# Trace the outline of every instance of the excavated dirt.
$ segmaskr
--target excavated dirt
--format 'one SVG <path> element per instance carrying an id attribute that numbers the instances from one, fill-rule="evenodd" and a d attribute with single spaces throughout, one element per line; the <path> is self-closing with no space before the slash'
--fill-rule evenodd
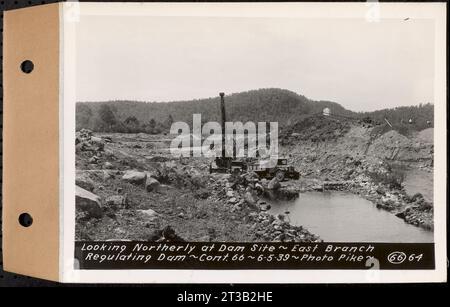
<path id="1" fill-rule="evenodd" d="M 258 195 L 255 186 L 259 181 L 238 180 L 227 174 L 209 174 L 209 160 L 205 158 L 189 158 L 177 159 L 170 156 L 168 149 L 171 140 L 162 135 L 154 136 L 142 134 L 93 134 L 89 131 L 78 132 L 76 159 L 77 174 L 76 183 L 85 193 L 77 196 L 76 225 L 76 240 L 87 240 L 198 241 L 206 242 L 211 241 L 237 242 L 260 241 L 282 241 L 313 242 L 321 240 L 301 227 L 292 226 L 281 216 L 275 217 L 264 212 L 269 208 Z M 99 216 L 97 208 L 99 205 L 104 213 Z M 148 184 L 151 179 L 152 185 Z"/>
<path id="2" fill-rule="evenodd" d="M 280 191 L 269 191 L 269 182 L 248 174 L 241 177 L 219 174 L 209 174 L 210 159 L 204 158 L 172 158 L 169 152 L 170 136 L 139 134 L 94 134 L 87 130 L 77 131 L 76 150 L 77 184 L 84 192 L 77 198 L 76 231 L 76 240 L 213 241 L 244 242 L 253 241 L 277 241 L 318 242 L 319 238 L 302 227 L 291 226 L 282 215 L 275 217 L 265 212 L 270 209 L 263 197 L 295 197 L 297 192 L 320 190 L 325 182 L 338 182 L 333 188 L 349 191 L 369 199 L 380 208 L 391 212 L 408 223 L 433 230 L 433 202 L 419 194 L 411 195 L 405 190 L 403 181 L 407 172 L 417 170 L 432 173 L 433 159 L 432 127 L 408 138 L 386 127 L 336 118 L 314 116 L 287 128 L 280 133 L 280 151 L 301 174 L 301 180 L 281 182 Z M 432 182 L 424 181 L 423 186 L 432 186 Z"/>

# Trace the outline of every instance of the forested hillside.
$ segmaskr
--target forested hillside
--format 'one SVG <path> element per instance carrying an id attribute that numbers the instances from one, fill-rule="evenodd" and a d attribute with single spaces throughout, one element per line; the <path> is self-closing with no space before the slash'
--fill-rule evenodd
<path id="1" fill-rule="evenodd" d="M 384 109 L 376 111 L 358 113 L 358 116 L 362 118 L 369 118 L 374 121 L 385 124 L 385 119 L 387 119 L 395 129 L 403 133 L 407 130 L 412 130 L 419 131 L 434 126 L 434 104 L 426 103 L 428 104 L 422 104 L 415 106 L 405 106 L 388 109 Z"/>
<path id="2" fill-rule="evenodd" d="M 420 130 L 431 125 L 427 121 L 433 120 L 433 105 L 429 104 L 409 107 L 402 107 L 365 113 L 357 113 L 347 110 L 338 103 L 326 101 L 314 101 L 288 90 L 272 88 L 237 93 L 225 96 L 227 120 L 232 121 L 277 121 L 281 127 L 290 126 L 310 115 L 321 113 L 324 108 L 328 107 L 333 115 L 342 115 L 350 117 L 365 118 L 384 123 L 384 118 L 388 119 L 393 125 L 412 118 L 413 123 L 408 125 L 408 129 Z M 210 98 L 194 100 L 169 102 L 165 103 L 151 102 L 125 101 L 89 102 L 78 102 L 76 106 L 76 129 L 87 128 L 95 131 L 112 132 L 139 132 L 156 133 L 167 132 L 174 121 L 183 121 L 192 124 L 192 114 L 201 113 L 203 122 L 220 120 L 219 96 Z"/>

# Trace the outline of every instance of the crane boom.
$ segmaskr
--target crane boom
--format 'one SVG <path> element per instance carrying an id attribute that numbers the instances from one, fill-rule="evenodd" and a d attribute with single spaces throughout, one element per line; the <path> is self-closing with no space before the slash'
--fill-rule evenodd
<path id="1" fill-rule="evenodd" d="M 222 158 L 225 158 L 226 154 L 225 147 L 225 128 L 226 116 L 224 96 L 225 95 L 222 91 L 221 93 L 219 93 L 221 99 L 220 103 L 221 113 L 221 121 L 222 139 L 222 155 L 221 153 Z"/>

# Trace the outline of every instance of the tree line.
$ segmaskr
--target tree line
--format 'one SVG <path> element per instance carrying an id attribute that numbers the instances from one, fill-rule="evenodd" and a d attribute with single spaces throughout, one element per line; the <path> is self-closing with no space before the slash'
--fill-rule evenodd
<path id="1" fill-rule="evenodd" d="M 400 107 L 370 112 L 354 112 L 346 109 L 336 102 L 311 100 L 303 96 L 289 90 L 274 88 L 267 88 L 225 95 L 227 121 L 247 122 L 274 121 L 278 122 L 280 128 L 294 125 L 312 114 L 320 114 L 324 108 L 330 108 L 331 114 L 346 116 L 384 125 L 386 118 L 396 130 L 417 131 L 433 126 L 433 120 L 434 106 L 430 103 L 413 106 Z M 220 121 L 220 98 L 218 97 L 161 103 L 157 102 L 125 101 L 121 100 L 101 102 L 77 102 L 76 107 L 76 129 L 86 128 L 99 132 L 110 132 L 133 133 L 143 132 L 153 134 L 168 132 L 172 123 L 176 121 L 182 121 L 192 125 L 192 114 L 197 113 L 202 115 L 202 123 L 210 121 Z"/>
<path id="2" fill-rule="evenodd" d="M 386 120 L 391 124 L 393 128 L 403 134 L 406 134 L 411 131 L 418 131 L 435 126 L 434 125 L 434 105 L 430 103 L 422 104 L 414 106 L 405 106 L 368 112 L 362 112 L 358 113 L 358 116 L 366 121 L 370 121 L 382 124 L 387 124 Z"/>
<path id="3" fill-rule="evenodd" d="M 117 114 L 117 110 L 112 106 L 108 104 L 101 104 L 95 112 L 86 104 L 76 104 L 76 129 L 78 130 L 84 128 L 99 132 L 137 133 L 159 134 L 168 132 L 173 122 L 173 117 L 169 114 L 164 121 L 158 121 L 151 117 L 148 121 L 141 121 L 133 115 L 129 116 L 122 120 L 120 118 Z"/>

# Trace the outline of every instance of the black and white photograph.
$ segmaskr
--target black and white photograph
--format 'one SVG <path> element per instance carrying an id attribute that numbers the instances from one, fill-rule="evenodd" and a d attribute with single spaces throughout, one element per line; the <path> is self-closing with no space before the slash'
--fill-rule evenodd
<path id="1" fill-rule="evenodd" d="M 404 14 L 385 14 L 376 2 L 373 7 L 365 6 L 360 16 L 317 16 L 270 14 L 215 14 L 197 13 L 179 14 L 81 14 L 72 25 L 73 64 L 75 127 L 75 269 L 144 269 L 167 268 L 194 269 L 302 269 L 358 269 L 387 264 L 386 269 L 406 268 L 435 269 L 434 252 L 436 217 L 435 187 L 436 87 L 436 24 L 433 18 L 414 18 Z M 243 259 L 238 252 L 256 252 L 282 248 L 286 243 L 291 254 L 255 256 Z M 176 246 L 170 255 L 155 259 L 138 253 L 163 251 L 172 244 Z M 193 254 L 206 244 L 216 249 L 210 254 Z M 97 248 L 112 255 L 96 255 Z M 413 252 L 398 251 L 400 246 Z M 175 255 L 181 249 L 186 255 Z"/>
<path id="2" fill-rule="evenodd" d="M 264 242 L 433 242 L 433 164 L 434 136 L 433 22 L 429 20 L 392 20 L 371 23 L 358 19 L 209 18 L 188 17 L 82 16 L 77 31 L 76 178 L 76 240 L 101 240 Z M 278 124 L 277 132 L 263 128 L 269 142 L 272 136 L 278 138 L 277 162 L 266 166 L 262 161 L 272 158 L 267 154 L 252 154 L 250 140 L 256 136 L 244 128 L 258 127 L 259 122 Z M 225 123 L 234 124 L 234 137 L 243 140 L 244 155 L 236 154 L 237 141 L 229 142 L 233 135 L 226 132 Z M 208 122 L 218 123 L 221 130 L 209 139 Z M 221 153 L 222 135 L 231 146 Z M 176 145 L 187 150 L 176 152 L 170 149 Z M 209 147 L 217 150 L 208 157 Z"/>

